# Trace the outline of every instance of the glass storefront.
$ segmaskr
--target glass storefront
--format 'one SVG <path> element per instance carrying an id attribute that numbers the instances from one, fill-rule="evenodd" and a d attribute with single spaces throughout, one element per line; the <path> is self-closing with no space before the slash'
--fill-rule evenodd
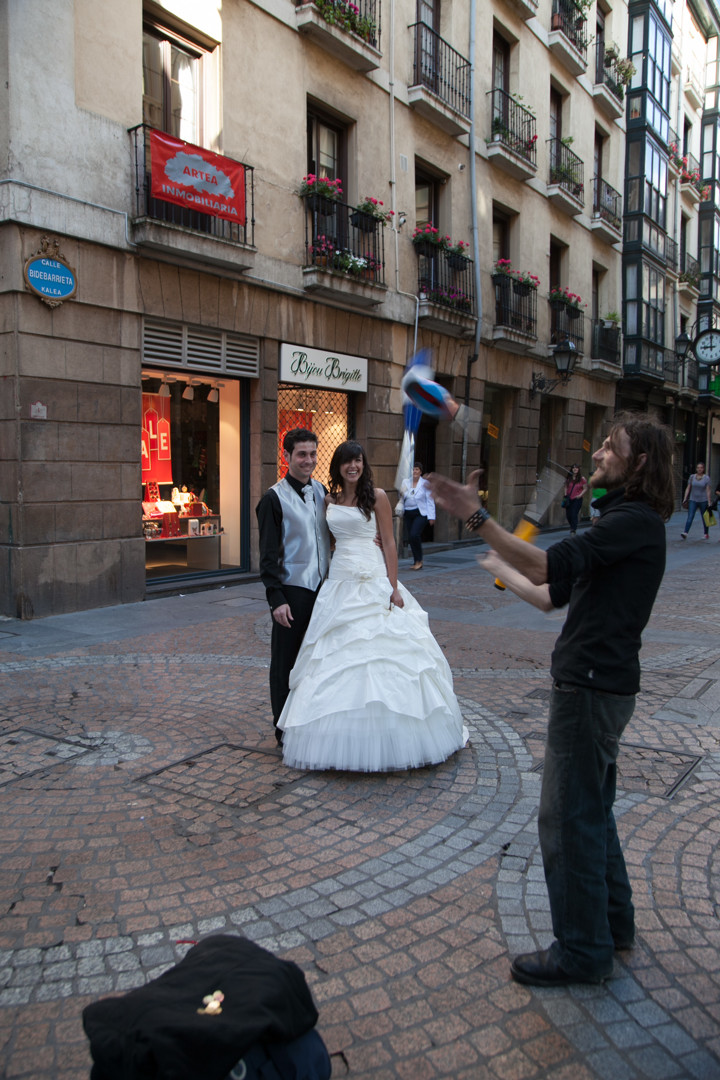
<path id="1" fill-rule="evenodd" d="M 354 430 L 354 419 L 352 415 L 352 399 L 345 393 L 304 385 L 280 384 L 278 388 L 278 478 L 283 477 L 287 470 L 282 454 L 283 439 L 287 431 L 301 427 L 312 431 L 318 436 L 318 463 L 313 477 L 327 486 L 329 481 L 329 466 L 332 455 L 337 446 L 351 437 Z"/>
<path id="2" fill-rule="evenodd" d="M 243 569 L 246 560 L 241 521 L 242 453 L 242 381 L 183 372 L 144 369 L 142 373 L 142 529 L 146 542 L 146 576 L 149 581 Z"/>

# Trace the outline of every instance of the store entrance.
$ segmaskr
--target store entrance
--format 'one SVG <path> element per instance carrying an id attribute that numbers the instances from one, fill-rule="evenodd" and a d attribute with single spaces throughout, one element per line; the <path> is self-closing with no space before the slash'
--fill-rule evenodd
<path id="1" fill-rule="evenodd" d="M 153 582 L 243 569 L 241 522 L 241 385 L 238 380 L 221 382 L 206 376 L 146 370 L 142 374 L 142 529 L 146 544 L 146 580 Z"/>

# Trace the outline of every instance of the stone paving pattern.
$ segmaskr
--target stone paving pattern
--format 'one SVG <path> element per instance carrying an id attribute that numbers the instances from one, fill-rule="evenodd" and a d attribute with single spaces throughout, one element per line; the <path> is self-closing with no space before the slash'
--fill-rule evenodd
<path id="1" fill-rule="evenodd" d="M 519 951 L 545 947 L 553 937 L 535 828 L 549 687 L 548 664 L 563 614 L 544 615 L 497 589 L 475 563 L 481 545 L 428 553 L 422 574 L 400 574 L 430 615 L 433 631 L 448 657 L 470 736 L 470 745 L 438 768 L 376 775 L 305 773 L 284 768 L 271 731 L 267 685 L 270 621 L 259 582 L 31 623 L 0 621 L 0 1077 L 75 1080 L 89 1076 L 90 1058 L 80 1013 L 89 1001 L 138 986 L 179 959 L 195 939 L 218 931 L 243 934 L 302 965 L 320 1012 L 319 1028 L 332 1055 L 333 1078 L 392 1080 L 553 1078 L 559 1080 L 720 1077 L 720 817 L 720 645 L 714 586 L 720 564 L 718 542 L 680 541 L 680 515 L 668 525 L 669 565 L 642 651 L 643 689 L 620 756 L 617 818 L 634 888 L 639 933 L 636 950 L 617 955 L 613 978 L 602 986 L 539 990 L 519 986 L 509 979 L 509 959 Z"/>

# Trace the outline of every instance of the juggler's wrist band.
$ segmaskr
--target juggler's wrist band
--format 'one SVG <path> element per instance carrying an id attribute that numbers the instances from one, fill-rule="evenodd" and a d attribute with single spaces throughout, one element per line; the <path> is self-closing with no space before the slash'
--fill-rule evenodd
<path id="1" fill-rule="evenodd" d="M 471 532 L 479 530 L 485 522 L 489 520 L 491 517 L 490 513 L 483 507 L 479 507 L 467 520 L 465 524 L 465 529 Z"/>

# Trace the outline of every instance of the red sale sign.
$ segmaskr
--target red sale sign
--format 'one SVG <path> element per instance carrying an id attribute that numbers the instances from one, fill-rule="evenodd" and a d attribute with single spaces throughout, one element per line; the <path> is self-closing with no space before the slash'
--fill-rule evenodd
<path id="1" fill-rule="evenodd" d="M 242 164 L 156 130 L 150 130 L 151 167 L 151 197 L 177 204 L 202 213 L 232 221 L 242 226 L 246 224 L 245 193 L 245 170 Z"/>
<path id="2" fill-rule="evenodd" d="M 170 422 L 165 413 L 170 408 L 165 404 L 169 400 L 157 394 L 142 393 L 143 415 L 142 438 L 142 484 L 152 481 L 163 484 L 172 483 L 172 472 L 170 434 Z"/>

